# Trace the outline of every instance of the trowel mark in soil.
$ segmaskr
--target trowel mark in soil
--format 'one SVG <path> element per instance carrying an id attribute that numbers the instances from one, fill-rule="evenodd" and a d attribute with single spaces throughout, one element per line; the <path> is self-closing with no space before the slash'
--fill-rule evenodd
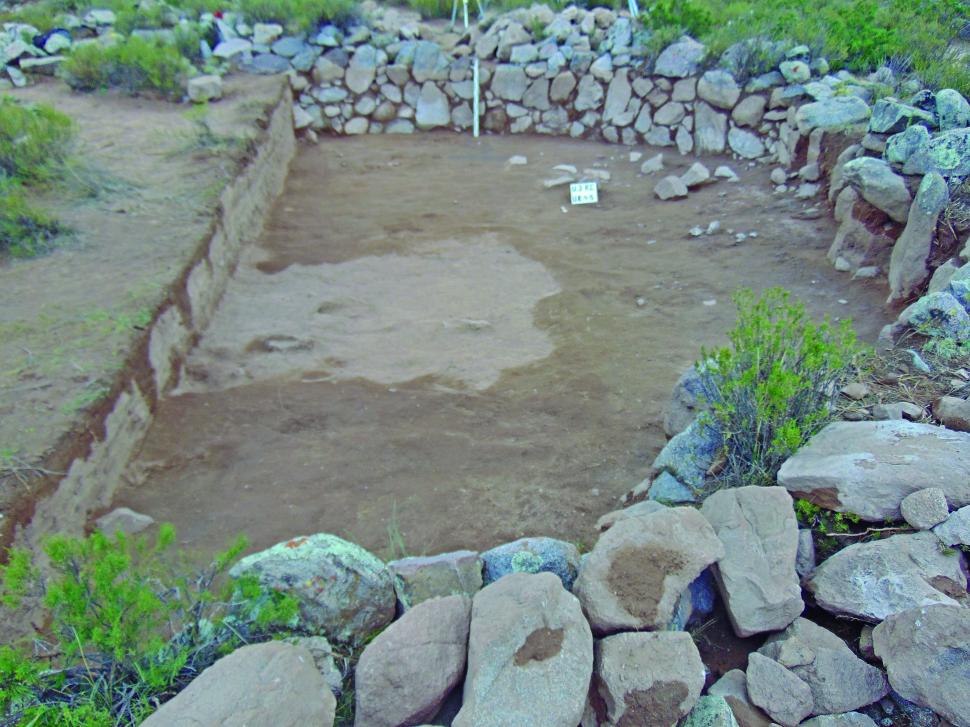
<path id="1" fill-rule="evenodd" d="M 505 370 L 546 358 L 554 348 L 548 334 L 535 326 L 532 313 L 537 302 L 559 292 L 560 286 L 543 265 L 526 257 L 494 235 L 483 235 L 461 242 L 450 240 L 418 246 L 412 253 L 369 256 L 336 264 L 293 265 L 271 275 L 260 271 L 258 266 L 244 266 L 231 284 L 209 330 L 186 363 L 190 377 L 177 392 L 222 390 L 256 381 L 281 377 L 343 380 L 361 378 L 392 385 L 432 374 L 479 391 L 489 388 Z"/>
<path id="2" fill-rule="evenodd" d="M 609 589 L 616 595 L 624 609 L 633 616 L 647 622 L 654 622 L 657 618 L 660 601 L 664 591 L 664 580 L 668 574 L 677 574 L 686 564 L 684 557 L 676 551 L 654 546 L 638 548 L 634 547 L 620 550 L 615 554 L 608 576 Z"/>

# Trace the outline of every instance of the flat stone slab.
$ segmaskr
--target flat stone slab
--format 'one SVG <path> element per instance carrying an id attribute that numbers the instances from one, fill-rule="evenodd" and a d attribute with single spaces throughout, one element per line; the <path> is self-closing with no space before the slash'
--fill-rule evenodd
<path id="1" fill-rule="evenodd" d="M 805 446 L 783 464 L 778 474 L 778 482 L 797 498 L 804 498 L 830 510 L 855 513 L 866 521 L 901 520 L 900 505 L 906 496 L 920 489 L 936 487 L 943 491 L 951 508 L 960 507 L 970 503 L 970 434 L 952 431 L 942 427 L 899 420 L 886 421 L 836 422 L 827 426 Z"/>

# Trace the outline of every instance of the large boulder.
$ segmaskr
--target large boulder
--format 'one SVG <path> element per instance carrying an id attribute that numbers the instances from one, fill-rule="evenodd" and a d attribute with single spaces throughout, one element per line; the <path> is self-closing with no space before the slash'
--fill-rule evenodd
<path id="1" fill-rule="evenodd" d="M 520 101 L 526 92 L 529 82 L 524 70 L 518 66 L 503 64 L 496 67 L 492 77 L 490 88 L 497 97 L 509 101 Z"/>
<path id="2" fill-rule="evenodd" d="M 416 124 L 419 129 L 428 130 L 435 128 L 448 126 L 451 121 L 451 113 L 448 98 L 434 82 L 428 81 L 423 84 L 417 103 L 415 118 Z"/>
<path id="3" fill-rule="evenodd" d="M 452 689 L 459 683 L 464 675 L 472 602 L 467 596 L 450 596 L 425 601 L 411 609 L 374 639 L 363 651 L 357 665 L 354 679 L 356 704 L 355 727 L 396 727 L 421 723 L 433 718 Z"/>
<path id="4" fill-rule="evenodd" d="M 843 178 L 849 183 L 858 188 L 863 198 L 898 222 L 906 222 L 911 202 L 911 198 L 903 178 L 894 172 L 886 161 L 870 157 L 861 157 L 846 163 L 843 167 Z"/>
<path id="5" fill-rule="evenodd" d="M 653 633 L 624 633 L 606 637 L 596 643 L 593 682 L 590 692 L 589 706 L 582 723 L 583 727 L 617 727 L 624 725 L 643 727 L 673 727 L 689 713 L 698 699 L 704 684 L 705 670 L 696 646 L 688 633 L 680 631 Z"/>
<path id="6" fill-rule="evenodd" d="M 884 662 L 893 688 L 906 699 L 929 708 L 958 727 L 970 727 L 970 608 L 950 605 L 934 605 L 907 610 L 891 616 L 874 628 L 872 636 L 875 653 Z"/>
<path id="7" fill-rule="evenodd" d="M 706 409 L 703 382 L 696 367 L 692 365 L 683 372 L 674 387 L 670 401 L 664 411 L 664 431 L 668 437 L 673 437 L 684 430 L 691 424 L 698 414 Z"/>
<path id="8" fill-rule="evenodd" d="M 545 725 L 549 727 L 576 727 L 582 718 L 593 665 L 593 639 L 577 599 L 562 588 L 559 578 L 550 573 L 528 574 L 517 572 L 486 587 L 475 596 L 470 630 L 467 674 L 464 685 L 463 705 L 452 723 L 453 727 L 506 727 L 510 725 Z"/>
<path id="9" fill-rule="evenodd" d="M 222 727 L 245 724 L 280 727 L 333 726 L 337 701 L 306 649 L 277 641 L 272 641 L 243 647 L 222 658 L 206 669 L 185 688 L 142 723 L 143 727 Z"/>
<path id="10" fill-rule="evenodd" d="M 888 274 L 891 291 L 889 301 L 904 300 L 916 292 L 929 275 L 928 262 L 939 218 L 949 199 L 949 191 L 946 181 L 938 173 L 932 172 L 923 177 L 913 203 L 910 208 L 905 228 L 893 247 Z"/>
<path id="11" fill-rule="evenodd" d="M 840 551 L 822 563 L 806 585 L 819 606 L 830 612 L 875 623 L 891 615 L 911 608 L 936 604 L 956 605 L 953 596 L 967 593 L 966 563 L 962 553 L 944 553 L 936 534 L 925 532 L 895 535 L 886 539 L 852 545 Z"/>
<path id="12" fill-rule="evenodd" d="M 232 578 L 254 575 L 264 587 L 276 590 L 296 598 L 300 605 L 301 619 L 309 629 L 322 631 L 330 638 L 339 642 L 361 641 L 393 620 L 397 608 L 392 576 L 382 561 L 361 547 L 330 534 L 322 533 L 309 536 L 300 536 L 244 558 L 230 570 Z"/>
<path id="13" fill-rule="evenodd" d="M 854 710 L 872 704 L 887 695 L 889 687 L 884 673 L 856 656 L 850 648 L 838 636 L 806 619 L 800 617 L 784 631 L 770 637 L 758 652 L 780 663 L 809 686 L 813 696 L 813 714 L 836 714 Z"/>
<path id="14" fill-rule="evenodd" d="M 726 149 L 727 115 L 719 112 L 704 101 L 695 102 L 694 131 L 695 150 L 697 154 L 722 154 Z"/>
<path id="15" fill-rule="evenodd" d="M 800 615 L 804 607 L 799 580 L 795 565 L 798 543 L 798 528 L 791 497 L 783 487 L 747 487 L 719 490 L 705 500 L 701 512 L 711 524 L 724 547 L 725 555 L 714 568 L 715 578 L 733 627 L 738 636 L 745 637 L 768 631 L 776 631 L 786 627 Z"/>
<path id="16" fill-rule="evenodd" d="M 697 82 L 697 95 L 703 100 L 716 107 L 728 110 L 733 109 L 740 97 L 741 89 L 732 75 L 728 71 L 721 69 L 706 71 Z"/>
<path id="17" fill-rule="evenodd" d="M 833 97 L 802 105 L 796 113 L 796 122 L 799 132 L 806 134 L 815 129 L 822 129 L 826 131 L 838 131 L 867 121 L 870 115 L 870 109 L 864 101 L 856 96 L 831 96 Z"/>
<path id="18" fill-rule="evenodd" d="M 395 588 L 399 602 L 405 610 L 431 598 L 458 595 L 474 596 L 481 588 L 483 584 L 482 569 L 483 565 L 478 553 L 466 550 L 453 552 L 432 556 L 408 557 L 390 562 L 386 565 L 395 577 Z"/>
<path id="19" fill-rule="evenodd" d="M 816 716 L 802 723 L 799 727 L 877 727 L 876 723 L 872 718 L 865 714 L 858 712 L 848 712 L 840 714 Z"/>
<path id="20" fill-rule="evenodd" d="M 943 490 L 951 508 L 970 504 L 970 479 L 965 475 L 970 469 L 970 434 L 930 425 L 900 420 L 887 421 L 836 422 L 827 426 L 781 466 L 777 481 L 796 498 L 804 498 L 830 510 L 854 513 L 868 521 L 899 520 L 901 500 L 911 492 L 928 487 L 937 487 Z"/>
<path id="21" fill-rule="evenodd" d="M 970 315 L 957 298 L 950 291 L 938 291 L 923 296 L 903 310 L 898 317 L 898 323 L 916 329 L 926 325 L 931 326 L 943 335 L 952 338 L 961 343 L 970 340 Z"/>
<path id="22" fill-rule="evenodd" d="M 623 630 L 664 628 L 671 620 L 679 597 L 704 569 L 724 556 L 724 549 L 707 520 L 696 510 L 684 506 L 660 510 L 638 518 L 631 518 L 618 522 L 602 535 L 593 549 L 586 557 L 573 589 L 580 601 L 594 631 L 601 636 Z"/>
<path id="23" fill-rule="evenodd" d="M 548 537 L 529 537 L 498 546 L 481 554 L 484 567 L 484 584 L 488 585 L 511 573 L 530 573 L 549 572 L 558 576 L 567 590 L 571 589 L 579 569 L 580 555 L 574 544 Z"/>
<path id="24" fill-rule="evenodd" d="M 810 687 L 790 671 L 777 662 L 757 652 L 749 654 L 747 673 L 747 690 L 752 703 L 764 710 L 775 722 L 785 727 L 794 727 L 811 714 L 814 706 L 814 701 Z"/>

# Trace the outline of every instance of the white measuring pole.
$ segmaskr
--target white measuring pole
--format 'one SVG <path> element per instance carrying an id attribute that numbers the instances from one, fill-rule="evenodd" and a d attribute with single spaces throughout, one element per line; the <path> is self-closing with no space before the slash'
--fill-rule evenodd
<path id="1" fill-rule="evenodd" d="M 473 60 L 473 137 L 478 138 L 480 133 L 479 122 L 480 95 L 479 68 L 479 60 L 476 54 Z M 469 26 L 468 0 L 463 0 L 463 17 L 466 33 Z"/>
<path id="2" fill-rule="evenodd" d="M 639 10 L 637 0 L 628 0 L 628 7 L 632 18 L 635 19 L 639 16 Z"/>

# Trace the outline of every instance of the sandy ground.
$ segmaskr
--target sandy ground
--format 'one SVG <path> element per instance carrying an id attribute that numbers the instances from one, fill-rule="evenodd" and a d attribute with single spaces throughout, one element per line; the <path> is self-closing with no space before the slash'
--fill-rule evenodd
<path id="1" fill-rule="evenodd" d="M 399 530 L 410 554 L 488 547 L 519 536 L 544 534 L 590 544 L 596 519 L 642 478 L 664 441 L 660 418 L 674 382 L 705 346 L 720 344 L 735 315 L 730 295 L 740 286 L 783 285 L 805 301 L 815 315 L 852 316 L 862 337 L 872 342 L 885 319 L 883 281 L 851 282 L 823 259 L 835 232 L 831 220 L 796 218 L 810 204 L 772 195 L 767 170 L 711 158 L 707 164 L 731 163 L 743 180 L 737 184 L 718 182 L 678 202 L 658 202 L 651 193 L 656 178 L 643 178 L 622 147 L 542 138 L 435 135 L 330 140 L 302 148 L 260 243 L 243 263 L 211 328 L 187 362 L 179 393 L 164 402 L 115 502 L 175 523 L 185 546 L 209 552 L 242 531 L 257 549 L 295 535 L 329 530 L 390 556 L 388 529 Z M 560 163 L 605 168 L 613 174 L 597 206 L 569 207 L 566 189 L 543 190 L 541 182 Z M 688 229 L 717 219 L 723 229 L 759 233 L 739 245 L 727 234 L 691 239 Z M 685 169 L 693 160 L 667 152 L 668 172 Z M 507 167 L 512 154 L 528 155 L 528 166 Z"/>
<path id="2" fill-rule="evenodd" d="M 59 82 L 52 81 L 13 92 L 18 99 L 51 104 L 75 119 L 79 135 L 72 165 L 61 186 L 35 200 L 48 208 L 70 229 L 53 253 L 36 259 L 0 262 L 0 455 L 5 466 L 14 456 L 18 462 L 42 463 L 62 439 L 85 426 L 85 411 L 105 394 L 135 339 L 208 229 L 214 204 L 244 151 L 244 144 L 234 142 L 201 149 L 198 124 L 186 115 L 192 106 L 106 94 L 77 94 Z M 263 109 L 278 97 L 280 79 L 245 78 L 229 80 L 226 100 L 212 106 L 206 118 L 215 135 L 225 141 L 243 141 L 256 135 Z M 26 488 L 5 469 L 0 470 L 0 517 L 12 500 L 26 494 Z"/>

